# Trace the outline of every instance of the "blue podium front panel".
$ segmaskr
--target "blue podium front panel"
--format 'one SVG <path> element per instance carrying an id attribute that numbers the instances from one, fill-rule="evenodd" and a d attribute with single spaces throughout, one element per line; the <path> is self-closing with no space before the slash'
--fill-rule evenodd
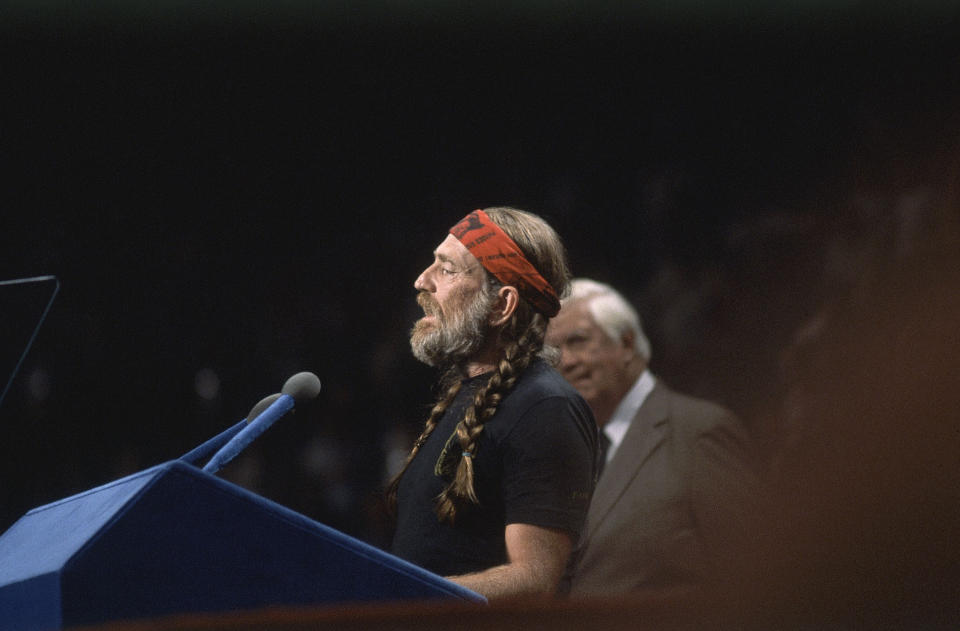
<path id="1" fill-rule="evenodd" d="M 173 461 L 29 512 L 0 537 L 0 630 L 50 629 L 122 619 L 143 618 L 183 612 L 216 612 L 279 605 L 300 605 L 407 599 L 454 598 L 483 602 L 482 597 L 427 571 L 182 462 Z"/>

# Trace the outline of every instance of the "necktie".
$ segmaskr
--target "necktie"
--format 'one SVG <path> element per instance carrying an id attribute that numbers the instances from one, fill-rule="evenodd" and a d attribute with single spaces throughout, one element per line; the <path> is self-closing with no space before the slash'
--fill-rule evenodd
<path id="1" fill-rule="evenodd" d="M 611 440 L 605 432 L 602 429 L 599 433 L 599 450 L 598 473 L 598 477 L 602 472 L 606 463 L 606 459 L 607 453 L 611 444 Z"/>

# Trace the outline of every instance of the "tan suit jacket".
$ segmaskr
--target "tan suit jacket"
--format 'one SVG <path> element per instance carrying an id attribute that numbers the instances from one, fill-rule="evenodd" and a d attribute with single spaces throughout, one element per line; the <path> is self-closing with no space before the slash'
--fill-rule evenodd
<path id="1" fill-rule="evenodd" d="M 613 595 L 646 588 L 657 589 L 695 584 L 715 575 L 733 560 L 759 488 L 745 428 L 731 412 L 713 403 L 676 393 L 658 380 L 631 424 L 612 460 L 606 466 L 595 489 L 584 532 L 566 578 L 571 595 Z"/>

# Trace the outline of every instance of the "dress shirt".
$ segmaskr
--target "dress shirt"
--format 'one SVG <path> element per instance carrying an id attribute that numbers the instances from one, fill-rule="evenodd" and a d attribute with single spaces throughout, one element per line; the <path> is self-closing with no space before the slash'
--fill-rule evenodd
<path id="1" fill-rule="evenodd" d="M 606 463 L 610 462 L 640 407 L 655 385 L 655 378 L 649 370 L 644 370 L 637 380 L 618 405 L 611 417 L 602 429 L 610 441 L 610 445 L 606 453 Z"/>

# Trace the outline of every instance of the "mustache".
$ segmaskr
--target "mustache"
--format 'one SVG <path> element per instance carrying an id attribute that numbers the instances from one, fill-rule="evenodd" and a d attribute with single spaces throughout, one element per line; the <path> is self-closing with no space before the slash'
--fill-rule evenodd
<path id="1" fill-rule="evenodd" d="M 426 315 L 437 317 L 439 318 L 442 314 L 439 304 L 427 291 L 422 291 L 418 293 L 416 300 L 418 304 L 424 311 Z"/>

